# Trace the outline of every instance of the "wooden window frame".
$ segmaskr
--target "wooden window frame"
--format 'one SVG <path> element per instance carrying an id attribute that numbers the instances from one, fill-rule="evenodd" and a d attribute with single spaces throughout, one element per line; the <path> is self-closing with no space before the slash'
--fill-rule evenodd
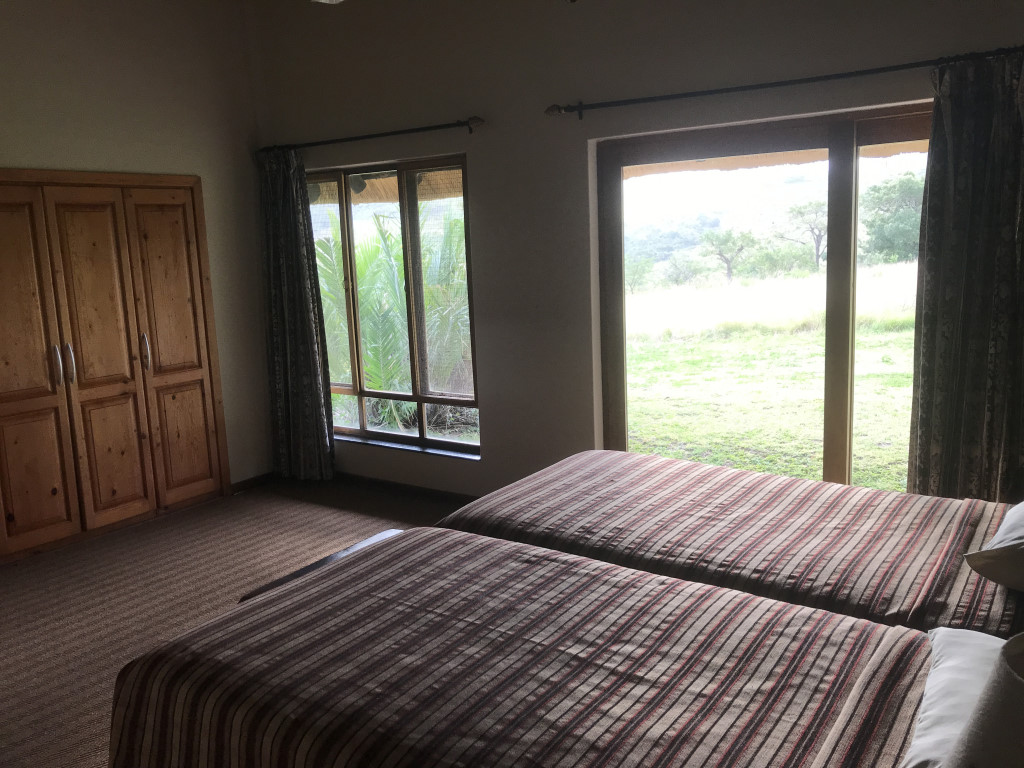
<path id="1" fill-rule="evenodd" d="M 858 150 L 864 146 L 930 138 L 931 100 L 907 105 L 725 127 L 697 129 L 598 142 L 597 151 L 599 289 L 604 448 L 627 450 L 627 416 L 623 207 L 622 181 L 624 168 L 637 165 L 798 150 L 827 149 L 829 160 L 828 193 L 828 258 L 826 262 L 826 309 L 823 480 L 849 484 L 852 462 L 853 371 L 855 318 L 857 169 Z"/>
<path id="2" fill-rule="evenodd" d="M 479 456 L 480 445 L 427 436 L 426 406 L 431 405 L 448 405 L 479 409 L 477 394 L 477 352 L 475 330 L 468 206 L 468 183 L 465 155 L 455 155 L 429 159 L 313 170 L 307 172 L 307 183 L 336 182 L 338 187 L 341 233 L 343 244 L 343 268 L 352 384 L 331 383 L 330 393 L 357 397 L 359 427 L 334 426 L 335 435 L 376 443 L 390 443 Z M 410 358 L 411 394 L 366 388 L 363 378 L 362 336 L 359 331 L 358 289 L 353 261 L 355 248 L 348 177 L 352 176 L 393 171 L 397 175 L 405 288 L 406 310 Z M 429 382 L 421 263 L 415 256 L 419 254 L 419 218 L 411 212 L 418 204 L 414 185 L 408 183 L 409 175 L 421 171 L 440 170 L 456 167 L 461 171 L 468 306 L 473 383 L 473 395 L 469 397 L 439 394 L 424 387 L 424 382 Z M 417 436 L 367 428 L 366 398 L 393 400 L 417 404 Z"/>

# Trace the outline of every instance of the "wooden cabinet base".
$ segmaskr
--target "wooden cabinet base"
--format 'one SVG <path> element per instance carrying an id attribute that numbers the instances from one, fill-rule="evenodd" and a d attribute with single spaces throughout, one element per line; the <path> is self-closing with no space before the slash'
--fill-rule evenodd
<path id="1" fill-rule="evenodd" d="M 152 515 L 155 510 L 187 506 L 230 489 L 200 183 L 198 177 L 13 170 L 0 170 L 0 523 L 0 556 L 79 536 L 83 530 L 115 526 Z"/>

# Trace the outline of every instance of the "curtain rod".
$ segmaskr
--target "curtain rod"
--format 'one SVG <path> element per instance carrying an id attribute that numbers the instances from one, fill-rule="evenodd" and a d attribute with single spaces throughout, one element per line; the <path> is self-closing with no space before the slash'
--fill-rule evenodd
<path id="1" fill-rule="evenodd" d="M 308 142 L 278 145 L 263 147 L 259 151 L 265 151 L 283 149 L 292 150 L 336 144 L 434 131 L 457 128 L 467 128 L 471 135 L 475 128 L 486 123 L 483 119 L 477 116 L 472 116 L 463 120 L 459 120 L 447 123 L 366 134 Z"/>
<path id="2" fill-rule="evenodd" d="M 584 111 L 612 108 L 707 96 L 712 96 L 798 85 L 826 82 L 842 79 L 881 74 L 905 70 L 937 66 L 949 63 L 987 58 L 1015 53 L 1024 52 L 1024 45 L 899 64 L 845 72 L 750 84 L 652 96 L 598 102 L 555 105 L 548 107 L 544 112 L 551 117 L 575 112 L 582 121 Z"/>

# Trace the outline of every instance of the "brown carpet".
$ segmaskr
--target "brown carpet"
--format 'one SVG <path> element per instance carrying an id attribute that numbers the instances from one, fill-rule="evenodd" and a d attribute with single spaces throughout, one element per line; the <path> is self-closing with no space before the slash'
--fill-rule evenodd
<path id="1" fill-rule="evenodd" d="M 142 652 L 234 606 L 242 593 L 385 529 L 429 525 L 459 506 L 462 500 L 421 495 L 409 489 L 341 480 L 314 485 L 274 484 L 188 510 L 176 512 L 0 566 L 0 764 L 6 768 L 106 767 L 112 685 L 120 667 Z"/>

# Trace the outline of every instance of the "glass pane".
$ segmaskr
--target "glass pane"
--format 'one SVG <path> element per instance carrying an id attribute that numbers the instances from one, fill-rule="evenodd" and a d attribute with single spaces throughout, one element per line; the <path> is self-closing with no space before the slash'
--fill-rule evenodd
<path id="1" fill-rule="evenodd" d="M 479 424 L 479 412 L 477 408 L 446 405 L 427 404 L 425 408 L 427 421 L 426 430 L 427 437 L 444 440 L 448 440 L 480 445 Z"/>
<path id="2" fill-rule="evenodd" d="M 423 391 L 439 394 L 474 396 L 474 388 L 466 257 L 462 172 L 460 168 L 448 168 L 415 173 L 419 211 L 420 261 L 422 277 L 426 369 L 423 373 Z"/>
<path id="3" fill-rule="evenodd" d="M 810 479 L 822 478 L 825 278 L 828 162 L 825 149 L 725 157 L 623 169 L 625 272 L 626 295 L 628 446 L 630 450 Z"/>
<path id="4" fill-rule="evenodd" d="M 334 426 L 357 429 L 359 427 L 358 404 L 358 400 L 356 396 L 352 395 L 345 395 L 333 392 L 331 397 Z"/>
<path id="5" fill-rule="evenodd" d="M 852 443 L 852 484 L 875 488 L 906 491 L 913 382 L 914 323 L 916 307 L 917 263 L 927 141 L 869 146 L 862 148 L 858 160 L 858 190 L 857 307 L 854 376 L 854 409 Z"/>
<path id="6" fill-rule="evenodd" d="M 367 429 L 385 432 L 418 436 L 418 413 L 416 403 L 387 399 L 365 398 L 366 416 Z"/>
<path id="7" fill-rule="evenodd" d="M 343 251 L 338 186 L 337 182 L 332 181 L 308 184 L 308 191 L 316 252 L 318 273 L 326 336 L 330 379 L 332 383 L 350 386 L 352 382 L 347 299 L 344 284 Z"/>
<path id="8" fill-rule="evenodd" d="M 354 251 L 353 257 L 358 298 L 359 325 L 364 386 L 371 390 L 411 393 L 411 371 L 400 206 L 398 200 L 398 175 L 394 172 L 349 175 Z"/>

